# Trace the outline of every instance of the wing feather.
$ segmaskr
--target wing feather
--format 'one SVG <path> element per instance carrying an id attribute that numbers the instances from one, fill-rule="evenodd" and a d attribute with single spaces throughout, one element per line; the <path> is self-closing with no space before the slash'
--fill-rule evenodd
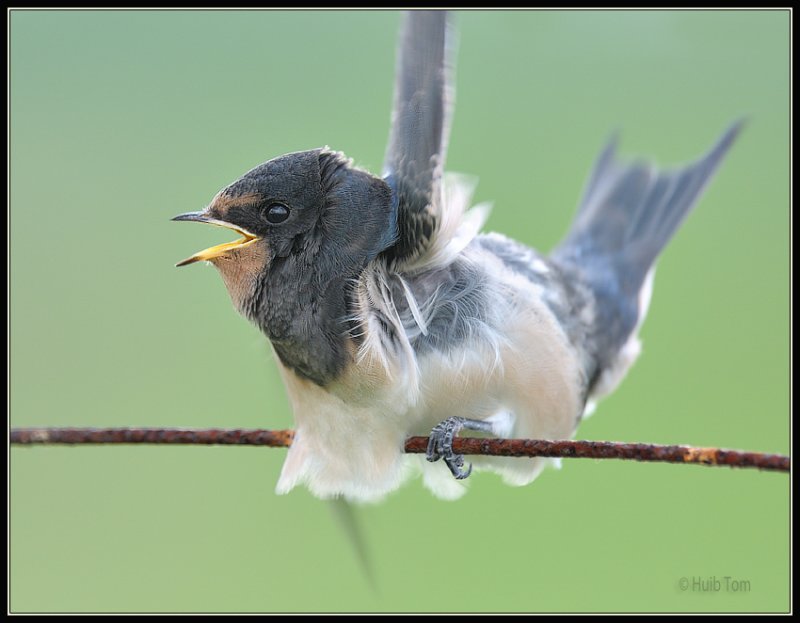
<path id="1" fill-rule="evenodd" d="M 410 11 L 405 14 L 400 36 L 391 127 L 384 167 L 384 176 L 393 191 L 397 218 L 397 242 L 385 252 L 393 259 L 408 266 L 429 251 L 442 224 L 444 205 L 442 185 L 445 159 L 453 108 L 454 29 L 449 14 L 444 11 Z"/>

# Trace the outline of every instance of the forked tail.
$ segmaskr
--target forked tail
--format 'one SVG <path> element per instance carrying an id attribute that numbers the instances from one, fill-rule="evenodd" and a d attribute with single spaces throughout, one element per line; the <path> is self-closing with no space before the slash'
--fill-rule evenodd
<path id="1" fill-rule="evenodd" d="M 568 234 L 551 255 L 555 261 L 571 269 L 592 292 L 593 301 L 590 355 L 595 362 L 597 374 L 615 364 L 621 350 L 643 319 L 649 300 L 648 276 L 657 258 L 695 204 L 741 129 L 744 122 L 740 121 L 729 127 L 711 150 L 694 163 L 672 170 L 660 170 L 643 162 L 621 163 L 615 157 L 616 139 L 612 139 L 599 156 L 589 180 L 581 203 Z"/>
<path id="2" fill-rule="evenodd" d="M 622 164 L 615 159 L 616 138 L 612 139 L 600 155 L 589 180 L 584 196 L 567 236 L 553 255 L 565 259 L 579 259 L 580 264 L 589 269 L 591 260 L 611 262 L 625 290 L 637 292 L 656 259 L 694 205 L 741 129 L 743 122 L 739 121 L 731 126 L 707 154 L 692 164 L 673 170 L 660 171 L 654 167 L 640 162 Z"/>

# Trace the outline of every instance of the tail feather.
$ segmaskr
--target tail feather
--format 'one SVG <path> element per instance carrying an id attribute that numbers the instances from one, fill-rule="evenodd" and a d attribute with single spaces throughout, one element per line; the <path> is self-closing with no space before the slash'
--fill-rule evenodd
<path id="1" fill-rule="evenodd" d="M 357 510 L 352 503 L 341 497 L 329 499 L 329 507 L 345 534 L 351 546 L 363 574 L 373 591 L 378 592 L 378 586 L 373 561 L 372 554 L 364 534 L 363 527 L 359 519 Z"/>
<path id="2" fill-rule="evenodd" d="M 622 164 L 616 160 L 617 137 L 613 138 L 602 152 L 591 175 L 570 232 L 554 253 L 556 257 L 575 261 L 588 268 L 593 261 L 600 260 L 605 274 L 609 262 L 618 276 L 620 286 L 630 293 L 637 292 L 656 259 L 693 207 L 743 126 L 743 122 L 739 121 L 731 126 L 708 153 L 694 163 L 676 170 L 662 171 L 641 162 Z"/>
<path id="3" fill-rule="evenodd" d="M 591 319 L 583 346 L 591 364 L 587 370 L 593 393 L 606 393 L 619 382 L 638 354 L 639 344 L 635 334 L 644 319 L 649 299 L 648 278 L 659 255 L 693 207 L 742 127 L 741 121 L 731 126 L 708 153 L 692 164 L 674 170 L 662 171 L 641 162 L 621 163 L 616 160 L 616 136 L 602 151 L 587 184 L 583 198 L 568 235 L 553 253 L 553 259 L 592 293 Z"/>
<path id="4" fill-rule="evenodd" d="M 639 262 L 651 265 L 678 228 L 694 205 L 708 183 L 742 127 L 742 122 L 738 122 L 729 128 L 708 154 L 695 163 L 678 171 L 665 173 L 657 177 L 643 203 L 645 209 L 641 209 L 628 232 L 628 246 L 625 253 L 631 256 L 630 261 Z"/>

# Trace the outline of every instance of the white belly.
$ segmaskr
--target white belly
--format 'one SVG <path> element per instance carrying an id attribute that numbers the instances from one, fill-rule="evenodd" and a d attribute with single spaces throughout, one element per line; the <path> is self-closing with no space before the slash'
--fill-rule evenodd
<path id="1" fill-rule="evenodd" d="M 451 416 L 492 420 L 500 436 L 528 438 L 557 439 L 570 437 L 583 407 L 583 380 L 578 358 L 548 308 L 539 301 L 536 289 L 527 286 L 519 299 L 504 306 L 502 331 L 486 328 L 477 339 L 468 339 L 449 351 L 419 357 L 413 373 L 396 370 L 389 374 L 378 362 L 365 358 L 332 387 L 324 389 L 286 369 L 281 369 L 295 413 L 297 435 L 285 463 L 276 491 L 282 494 L 303 483 L 318 497 L 344 496 L 352 499 L 376 501 L 421 470 L 425 485 L 440 497 L 454 499 L 465 491 L 464 481 L 456 481 L 442 462 L 428 463 L 422 455 L 403 455 L 404 440 L 411 435 L 427 435 L 435 424 Z M 511 484 L 526 484 L 536 477 L 548 460 L 494 457 L 467 457 L 476 468 L 498 472 Z"/>

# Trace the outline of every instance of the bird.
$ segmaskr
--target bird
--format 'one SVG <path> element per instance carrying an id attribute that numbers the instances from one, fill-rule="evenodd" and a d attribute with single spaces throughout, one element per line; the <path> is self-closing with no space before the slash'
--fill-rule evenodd
<path id="1" fill-rule="evenodd" d="M 281 155 L 260 164 L 218 192 L 203 210 L 178 215 L 172 220 L 199 222 L 234 230 L 241 238 L 200 251 L 176 265 L 205 261 L 217 268 L 236 310 L 267 336 L 294 413 L 295 435 L 275 487 L 280 495 L 302 485 L 318 498 L 378 502 L 415 476 L 439 499 L 456 499 L 465 493 L 472 470 L 495 472 L 509 485 L 527 485 L 554 459 L 481 456 L 469 463 L 453 450 L 453 439 L 461 433 L 504 438 L 570 439 L 599 400 L 616 389 L 641 352 L 639 332 L 649 308 L 656 260 L 694 206 L 740 131 L 744 121 L 733 122 L 708 152 L 686 165 L 663 170 L 641 160 L 624 161 L 617 156 L 618 136 L 613 136 L 595 161 L 567 234 L 548 255 L 498 233 L 481 233 L 489 212 L 488 204 L 471 205 L 474 180 L 444 170 L 454 103 L 455 24 L 446 11 L 409 11 L 404 14 L 399 37 L 389 138 L 382 173 L 375 175 L 328 146 Z M 404 454 L 405 438 L 428 434 L 429 444 L 425 456 Z M 523 205 L 533 201 L 527 190 L 519 196 Z"/>

